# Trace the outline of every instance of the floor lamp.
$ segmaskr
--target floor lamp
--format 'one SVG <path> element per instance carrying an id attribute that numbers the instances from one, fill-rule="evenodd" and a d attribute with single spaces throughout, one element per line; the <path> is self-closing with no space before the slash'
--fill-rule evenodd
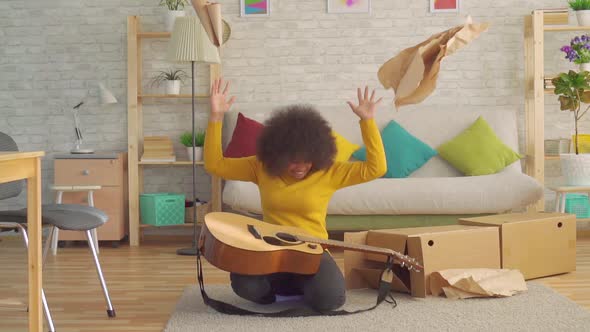
<path id="1" fill-rule="evenodd" d="M 196 183 L 195 142 L 195 62 L 200 63 L 220 63 L 219 53 L 217 48 L 212 44 L 205 30 L 196 16 L 176 17 L 173 30 L 171 36 L 171 43 L 168 50 L 168 59 L 175 62 L 191 62 L 192 106 L 192 163 L 192 195 L 193 233 L 192 246 L 189 248 L 182 248 L 177 250 L 177 254 L 182 255 L 197 255 L 197 231 L 196 208 Z"/>

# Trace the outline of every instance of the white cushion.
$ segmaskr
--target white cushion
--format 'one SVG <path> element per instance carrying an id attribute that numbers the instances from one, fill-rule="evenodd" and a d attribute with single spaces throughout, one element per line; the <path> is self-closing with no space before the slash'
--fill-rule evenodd
<path id="1" fill-rule="evenodd" d="M 465 214 L 498 213 L 521 208 L 535 202 L 543 196 L 543 188 L 537 181 L 525 174 L 508 171 L 504 171 L 493 175 L 465 177 L 409 178 L 399 179 L 383 178 L 354 186 L 344 188 L 336 192 L 329 204 L 328 215 L 382 215 L 425 214 Z M 261 214 L 260 194 L 257 186 L 251 182 L 227 181 L 224 190 L 223 201 L 236 210 Z"/>

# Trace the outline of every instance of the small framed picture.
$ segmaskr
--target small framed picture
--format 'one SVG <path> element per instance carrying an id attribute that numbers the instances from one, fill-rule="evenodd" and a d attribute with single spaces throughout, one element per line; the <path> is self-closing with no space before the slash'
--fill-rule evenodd
<path id="1" fill-rule="evenodd" d="M 270 0 L 240 0 L 241 14 L 242 17 L 255 17 L 259 16 L 261 17 L 266 16 L 270 16 Z"/>
<path id="2" fill-rule="evenodd" d="M 371 0 L 327 0 L 327 13 L 370 13 L 371 5 Z"/>
<path id="3" fill-rule="evenodd" d="M 433 13 L 442 13 L 446 12 L 449 13 L 453 12 L 458 13 L 460 8 L 460 0 L 430 0 L 430 12 Z"/>

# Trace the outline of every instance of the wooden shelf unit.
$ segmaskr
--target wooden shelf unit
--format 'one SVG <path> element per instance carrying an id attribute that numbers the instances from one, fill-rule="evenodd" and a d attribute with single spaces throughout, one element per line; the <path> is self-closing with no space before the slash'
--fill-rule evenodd
<path id="1" fill-rule="evenodd" d="M 151 32 L 141 31 L 140 16 L 128 16 L 127 20 L 128 74 L 128 147 L 129 217 L 129 238 L 131 247 L 140 245 L 141 229 L 154 226 L 140 224 L 139 203 L 139 195 L 143 190 L 143 168 L 153 166 L 189 166 L 193 164 L 189 161 L 163 162 L 140 162 L 143 140 L 143 121 L 142 106 L 144 99 L 160 99 L 191 98 L 191 95 L 144 94 L 142 90 L 142 55 L 141 40 L 147 38 L 170 38 L 171 32 Z M 211 176 L 211 211 L 221 211 L 221 178 Z M 211 64 L 209 69 L 211 82 L 221 76 L 221 64 Z M 208 98 L 208 94 L 195 96 L 197 98 Z M 204 162 L 196 162 L 197 165 L 202 166 Z"/>
<path id="2" fill-rule="evenodd" d="M 544 25 L 543 28 L 544 31 L 550 32 L 579 31 L 590 31 L 590 26 L 582 26 L 562 25 Z"/>
<path id="3" fill-rule="evenodd" d="M 545 94 L 554 95 L 552 88 L 547 89 L 544 84 L 545 78 L 552 78 L 556 74 L 548 75 L 544 73 L 544 46 L 545 32 L 590 31 L 590 26 L 558 25 L 545 25 L 544 10 L 539 9 L 525 16 L 524 23 L 525 87 L 525 102 L 526 136 L 527 157 L 526 172 L 543 184 L 545 175 L 544 166 L 545 160 L 559 160 L 560 156 L 544 156 L 544 127 L 545 121 L 544 116 Z M 544 199 L 542 199 L 534 206 L 537 211 L 544 211 Z"/>

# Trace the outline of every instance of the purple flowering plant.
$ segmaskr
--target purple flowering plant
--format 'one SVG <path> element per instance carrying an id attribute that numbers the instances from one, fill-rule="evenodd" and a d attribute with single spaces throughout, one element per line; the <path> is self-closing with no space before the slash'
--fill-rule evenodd
<path id="1" fill-rule="evenodd" d="M 590 62 L 590 36 L 586 35 L 577 36 L 572 39 L 569 45 L 563 46 L 560 50 L 566 54 L 565 58 L 574 63 L 579 64 L 586 63 Z"/>

